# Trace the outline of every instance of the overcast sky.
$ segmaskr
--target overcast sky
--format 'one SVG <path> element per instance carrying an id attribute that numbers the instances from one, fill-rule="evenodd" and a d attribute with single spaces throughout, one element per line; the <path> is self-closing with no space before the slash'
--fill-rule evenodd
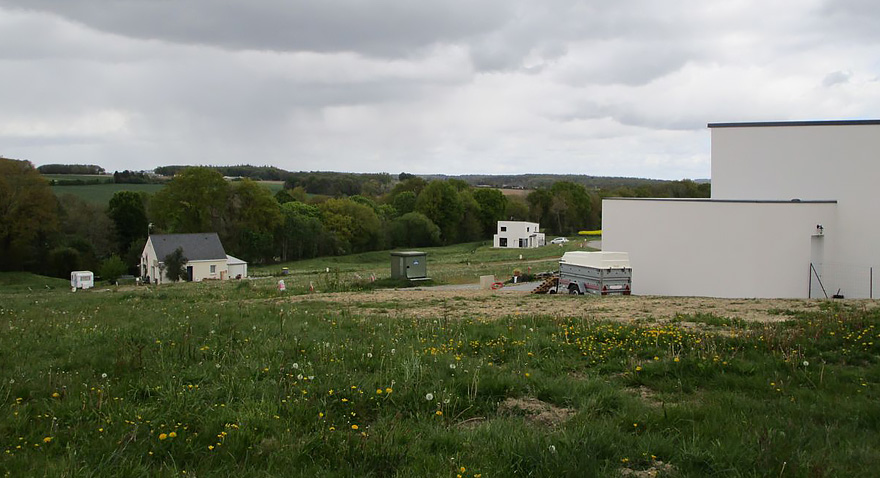
<path id="1" fill-rule="evenodd" d="M 99 164 L 110 171 L 176 164 L 266 164 L 289 170 L 469 174 L 567 173 L 672 179 L 709 177 L 710 122 L 880 118 L 880 7 L 872 0 L 728 0 L 724 1 L 588 0 L 450 0 L 427 2 L 408 0 L 0 0 L 0 156 L 29 160 L 36 165 L 55 163 Z"/>

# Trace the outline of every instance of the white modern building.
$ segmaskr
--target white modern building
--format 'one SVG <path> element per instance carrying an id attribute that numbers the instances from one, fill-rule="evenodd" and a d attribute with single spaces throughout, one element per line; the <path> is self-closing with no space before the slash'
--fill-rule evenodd
<path id="1" fill-rule="evenodd" d="M 539 232 L 539 223 L 520 221 L 497 221 L 497 233 L 493 237 L 493 247 L 498 248 L 530 248 L 539 247 L 545 245 L 545 234 Z"/>
<path id="2" fill-rule="evenodd" d="M 603 249 L 629 252 L 632 268 L 633 293 L 644 295 L 787 298 L 823 297 L 870 298 L 878 293 L 873 278 L 874 271 L 880 272 L 880 223 L 873 215 L 880 203 L 880 160 L 880 120 L 857 120 L 710 124 L 712 143 L 712 199 L 647 199 L 613 198 L 603 200 Z"/>
<path id="3" fill-rule="evenodd" d="M 150 235 L 142 253 L 140 269 L 142 278 L 148 283 L 158 284 L 171 282 L 166 273 L 164 259 L 180 247 L 186 260 L 185 267 L 188 281 L 201 281 L 207 279 L 218 279 L 243 278 L 247 276 L 247 263 L 239 259 L 227 255 L 216 233 L 196 233 L 194 234 L 170 234 Z"/>

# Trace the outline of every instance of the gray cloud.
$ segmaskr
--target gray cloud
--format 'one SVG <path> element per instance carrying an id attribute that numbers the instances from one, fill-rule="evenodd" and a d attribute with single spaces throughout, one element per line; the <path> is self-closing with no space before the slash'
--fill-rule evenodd
<path id="1" fill-rule="evenodd" d="M 552 172 L 673 178 L 709 176 L 708 122 L 870 117 L 880 108 L 878 14 L 869 2 L 746 1 L 709 4 L 689 0 L 606 2 L 495 0 L 475 3 L 458 0 L 428 4 L 401 0 L 318 2 L 291 1 L 171 0 L 0 0 L 0 154 L 41 164 L 55 162 L 98 163 L 109 169 L 147 169 L 163 164 L 271 164 L 288 169 L 438 173 L 507 173 Z"/>

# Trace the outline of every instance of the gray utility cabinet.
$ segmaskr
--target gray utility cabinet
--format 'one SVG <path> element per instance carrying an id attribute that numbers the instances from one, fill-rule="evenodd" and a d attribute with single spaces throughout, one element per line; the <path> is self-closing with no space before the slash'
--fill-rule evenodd
<path id="1" fill-rule="evenodd" d="M 426 253 L 415 251 L 406 251 L 404 252 L 393 252 L 390 254 L 391 258 L 391 279 L 427 279 L 427 267 Z"/>
<path id="2" fill-rule="evenodd" d="M 603 251 L 599 252 L 565 252 L 560 261 L 560 274 L 557 288 L 572 294 L 623 295 L 630 295 L 632 271 L 627 253 Z"/>

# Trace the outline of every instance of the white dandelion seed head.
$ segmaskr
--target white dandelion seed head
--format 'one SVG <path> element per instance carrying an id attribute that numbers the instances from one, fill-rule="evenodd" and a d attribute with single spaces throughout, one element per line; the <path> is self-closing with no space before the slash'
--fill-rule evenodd
<path id="1" fill-rule="evenodd" d="M 108 373 L 102 373 L 102 376 L 101 374 L 102 379 L 106 379 L 108 375 L 106 374 Z"/>
<path id="2" fill-rule="evenodd" d="M 372 358 L 373 356 L 374 355 L 370 352 L 369 352 L 366 354 L 367 358 Z"/>
<path id="3" fill-rule="evenodd" d="M 434 395 L 432 393 L 428 393 L 425 395 L 425 399 L 428 401 L 432 401 L 434 399 Z"/>
<path id="4" fill-rule="evenodd" d="M 295 369 L 299 369 L 299 364 L 297 363 L 293 363 L 292 366 Z"/>
<path id="5" fill-rule="evenodd" d="M 805 360 L 804 362 L 803 360 L 803 366 L 807 367 L 809 364 L 809 362 Z"/>
<path id="6" fill-rule="evenodd" d="M 454 363 L 450 363 L 449 365 L 450 369 L 454 369 L 456 368 L 456 364 Z"/>
<path id="7" fill-rule="evenodd" d="M 302 380 L 303 379 L 303 375 L 302 374 L 298 374 L 297 377 L 298 380 Z"/>

